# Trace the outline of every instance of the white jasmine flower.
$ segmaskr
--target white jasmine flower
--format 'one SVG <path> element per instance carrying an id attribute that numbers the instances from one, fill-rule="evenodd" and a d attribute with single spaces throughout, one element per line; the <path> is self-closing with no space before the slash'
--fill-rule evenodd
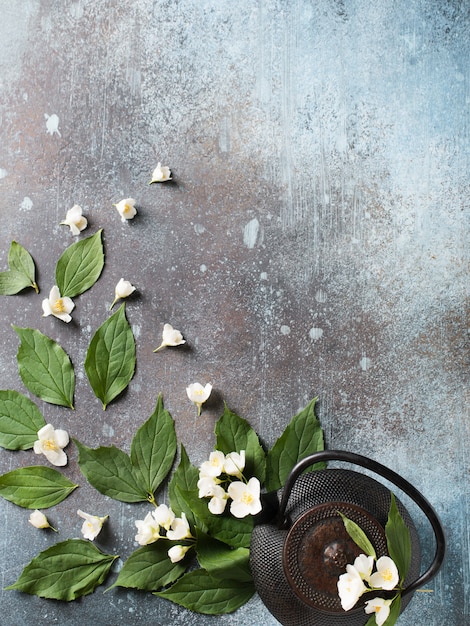
<path id="1" fill-rule="evenodd" d="M 135 200 L 132 198 L 126 198 L 114 205 L 119 213 L 121 217 L 121 221 L 124 222 L 127 220 L 133 219 L 137 212 L 135 205 Z"/>
<path id="2" fill-rule="evenodd" d="M 71 298 L 67 297 L 61 297 L 60 292 L 57 286 L 53 286 L 48 297 L 42 301 L 43 316 L 47 316 L 52 315 L 69 324 L 72 318 L 70 315 L 75 306 Z"/>
<path id="3" fill-rule="evenodd" d="M 210 497 L 214 495 L 214 491 L 216 487 L 220 485 L 220 480 L 214 476 L 207 476 L 200 473 L 200 477 L 197 483 L 198 491 L 199 489 L 198 498 Z"/>
<path id="4" fill-rule="evenodd" d="M 34 442 L 33 450 L 37 454 L 44 454 L 49 462 L 56 466 L 65 466 L 67 463 L 67 456 L 63 449 L 69 442 L 69 435 L 65 430 L 55 429 L 51 424 L 47 424 L 38 431 L 38 440 Z"/>
<path id="5" fill-rule="evenodd" d="M 77 512 L 78 515 L 85 520 L 82 525 L 81 532 L 85 539 L 94 540 L 100 532 L 105 521 L 107 520 L 108 516 L 101 517 L 89 514 L 84 512 L 79 509 Z"/>
<path id="6" fill-rule="evenodd" d="M 150 544 L 163 537 L 159 533 L 160 529 L 159 525 L 156 521 L 152 514 L 153 513 L 148 513 L 144 519 L 145 520 L 136 520 L 135 523 L 138 531 L 134 539 L 142 546 Z"/>
<path id="7" fill-rule="evenodd" d="M 71 209 L 67 211 L 66 217 L 64 221 L 60 222 L 61 225 L 65 225 L 69 226 L 72 234 L 76 236 L 83 230 L 86 228 L 88 223 L 86 218 L 82 214 L 82 208 L 78 205 L 74 205 Z"/>
<path id="8" fill-rule="evenodd" d="M 215 515 L 219 515 L 224 512 L 229 495 L 225 491 L 220 485 L 216 485 L 213 490 L 212 496 L 208 504 L 208 508 L 211 513 Z"/>
<path id="9" fill-rule="evenodd" d="M 393 600 L 387 600 L 378 597 L 371 600 L 366 601 L 365 611 L 368 615 L 375 612 L 375 618 L 377 626 L 382 626 L 387 619 L 390 613 L 390 606 Z"/>
<path id="10" fill-rule="evenodd" d="M 188 546 L 176 545 L 168 550 L 168 555 L 172 563 L 176 563 L 182 560 L 187 552 L 192 546 Z"/>
<path id="11" fill-rule="evenodd" d="M 226 455 L 224 463 L 224 472 L 228 475 L 237 477 L 242 479 L 242 473 L 245 466 L 245 452 L 243 449 L 239 454 L 235 452 L 232 452 Z"/>
<path id="12" fill-rule="evenodd" d="M 166 181 L 171 180 L 171 175 L 170 177 L 171 172 L 169 167 L 165 166 L 161 166 L 161 162 L 158 162 L 157 166 L 154 170 L 152 174 L 152 179 L 149 184 L 157 183 Z"/>
<path id="13" fill-rule="evenodd" d="M 209 382 L 204 388 L 200 383 L 191 383 L 186 389 L 187 394 L 189 399 L 196 404 L 198 411 L 198 416 L 200 415 L 201 411 L 202 404 L 207 401 L 209 397 L 212 390 L 212 386 Z"/>
<path id="14" fill-rule="evenodd" d="M 121 299 L 125 298 L 132 294 L 136 289 L 130 282 L 121 278 L 117 284 L 115 288 L 115 297 L 111 305 L 110 310 L 111 310 L 117 301 Z"/>
<path id="15" fill-rule="evenodd" d="M 236 518 L 242 518 L 250 514 L 254 515 L 260 512 L 262 508 L 260 498 L 260 483 L 258 479 L 253 477 L 246 484 L 240 481 L 236 481 L 231 483 L 228 488 L 228 495 L 233 500 L 230 507 L 230 511 Z"/>
<path id="16" fill-rule="evenodd" d="M 162 348 L 168 346 L 177 346 L 185 343 L 183 336 L 180 331 L 173 328 L 171 324 L 165 323 L 163 328 L 162 337 L 162 343 L 153 351 L 156 352 Z"/>
<path id="17" fill-rule="evenodd" d="M 379 558 L 376 564 L 377 572 L 370 577 L 370 583 L 372 587 L 387 590 L 391 590 L 395 588 L 399 581 L 399 576 L 397 568 L 393 560 L 390 557 L 384 556 Z"/>
<path id="18" fill-rule="evenodd" d="M 349 564 L 346 567 L 346 573 L 340 576 L 338 581 L 337 586 L 342 608 L 347 611 L 353 608 L 362 594 L 367 590 L 357 569 L 353 565 Z"/>
<path id="19" fill-rule="evenodd" d="M 181 518 L 175 518 L 171 524 L 171 528 L 168 530 L 166 535 L 168 539 L 173 540 L 180 540 L 192 537 L 189 524 L 186 517 L 184 511 Z"/>
<path id="20" fill-rule="evenodd" d="M 175 515 L 173 511 L 165 504 L 160 504 L 152 513 L 152 514 L 156 522 L 167 531 L 169 530 L 172 524 L 175 519 Z"/>
<path id="21" fill-rule="evenodd" d="M 365 554 L 361 554 L 355 559 L 354 564 L 354 568 L 358 571 L 360 576 L 361 576 L 362 580 L 369 582 L 372 570 L 374 563 L 374 558 L 371 556 L 366 556 Z"/>
<path id="22" fill-rule="evenodd" d="M 217 450 L 210 453 L 209 460 L 202 463 L 199 470 L 200 472 L 200 478 L 207 477 L 213 478 L 219 476 L 222 472 L 224 468 L 225 456 L 223 452 Z"/>
<path id="23" fill-rule="evenodd" d="M 42 529 L 50 528 L 56 532 L 58 532 L 50 525 L 46 516 L 40 511 L 36 509 L 36 510 L 31 513 L 28 522 L 32 524 L 35 528 Z"/>

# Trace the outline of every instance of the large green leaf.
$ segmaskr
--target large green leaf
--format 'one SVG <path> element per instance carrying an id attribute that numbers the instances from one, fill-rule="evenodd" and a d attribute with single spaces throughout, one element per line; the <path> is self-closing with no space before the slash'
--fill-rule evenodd
<path id="1" fill-rule="evenodd" d="M 52 507 L 65 499 L 77 486 L 56 470 L 45 466 L 31 466 L 13 470 L 0 476 L 0 496 L 1 496 L 19 506 L 30 509 L 40 509 Z"/>
<path id="2" fill-rule="evenodd" d="M 409 530 L 399 512 L 394 494 L 391 492 L 391 503 L 387 522 L 385 528 L 385 533 L 387 541 L 387 545 L 390 556 L 397 566 L 401 583 L 405 579 L 411 564 L 412 549 L 411 544 L 411 539 Z"/>
<path id="3" fill-rule="evenodd" d="M 300 412 L 293 417 L 283 433 L 268 453 L 266 461 L 266 481 L 265 486 L 268 491 L 278 490 L 285 482 L 289 474 L 296 463 L 309 455 L 324 449 L 324 441 L 323 432 L 314 412 L 316 397 Z M 322 466 L 318 464 L 311 469 L 317 469 Z"/>
<path id="4" fill-rule="evenodd" d="M 38 293 L 39 290 L 35 278 L 35 265 L 30 253 L 17 242 L 13 241 L 10 246 L 8 258 L 9 270 L 4 272 L 0 272 L 0 295 L 13 295 L 18 293 L 25 288 L 32 287 Z"/>
<path id="5" fill-rule="evenodd" d="M 118 577 L 113 586 L 117 586 L 150 591 L 154 591 L 172 583 L 180 577 L 186 568 L 186 564 L 182 561 L 173 564 L 167 554 L 171 546 L 176 544 L 167 540 L 161 540 L 146 546 L 141 547 L 129 556 L 119 573 Z"/>
<path id="6" fill-rule="evenodd" d="M 32 448 L 37 438 L 37 433 L 46 423 L 42 415 L 37 407 L 30 399 L 16 391 L 12 390 L 0 390 L 0 446 L 10 450 L 24 450 Z"/>
<path id="7" fill-rule="evenodd" d="M 250 583 L 241 583 L 235 580 L 222 580 L 212 577 L 206 570 L 198 569 L 185 575 L 167 590 L 154 594 L 160 597 L 165 598 L 196 612 L 212 615 L 231 613 L 247 602 L 255 592 L 254 585 Z"/>
<path id="8" fill-rule="evenodd" d="M 201 528 L 201 523 L 211 536 L 233 547 L 249 547 L 253 528 L 253 519 L 251 515 L 244 518 L 235 518 L 227 511 L 221 515 L 214 515 L 209 511 L 207 500 L 198 498 L 198 490 L 190 491 L 185 491 L 177 487 L 180 494 L 184 499 L 198 521 L 197 526 Z"/>
<path id="9" fill-rule="evenodd" d="M 132 441 L 130 457 L 137 482 L 147 491 L 149 495 L 153 495 L 170 471 L 173 464 L 177 448 L 177 442 L 174 421 L 169 412 L 164 409 L 161 395 L 159 395 L 154 413 L 150 417 L 138 430 Z"/>
<path id="10" fill-rule="evenodd" d="M 45 550 L 36 556 L 23 570 L 17 582 L 5 588 L 17 590 L 40 597 L 65 601 L 70 601 L 93 592 L 95 588 L 105 580 L 113 563 L 117 556 L 105 554 L 88 541 L 77 539 L 70 539 L 59 543 Z"/>
<path id="11" fill-rule="evenodd" d="M 13 326 L 21 341 L 17 355 L 20 376 L 26 387 L 34 394 L 41 399 L 52 404 L 73 408 L 73 400 L 75 384 L 75 376 L 72 364 L 68 356 L 61 346 L 38 330 Z"/>
<path id="12" fill-rule="evenodd" d="M 102 230 L 91 236 L 74 243 L 67 248 L 60 257 L 56 266 L 56 283 L 62 296 L 66 296 L 72 298 L 81 294 L 93 286 L 98 279 L 102 271 L 104 264 L 104 256 L 102 240 Z"/>
<path id="13" fill-rule="evenodd" d="M 243 547 L 237 548 L 233 548 L 223 542 L 217 540 L 198 530 L 196 547 L 198 560 L 201 566 L 212 576 L 216 578 L 237 580 L 241 582 L 252 582 L 252 577 L 249 564 L 250 553 L 249 548 Z"/>
<path id="14" fill-rule="evenodd" d="M 84 365 L 86 374 L 94 393 L 102 401 L 103 409 L 127 387 L 134 374 L 136 361 L 136 352 L 134 336 L 125 315 L 125 303 L 123 303 L 116 312 L 103 323 L 95 333 L 88 348 Z"/>
<path id="15" fill-rule="evenodd" d="M 190 506 L 180 492 L 197 492 L 197 484 L 199 477 L 199 470 L 191 464 L 184 446 L 181 443 L 181 454 L 180 463 L 173 474 L 168 487 L 169 498 L 171 508 L 177 516 L 181 516 L 182 511 L 186 514 L 188 520 L 192 525 L 196 525 L 196 519 Z"/>
<path id="16" fill-rule="evenodd" d="M 231 411 L 225 406 L 224 412 L 217 422 L 215 427 L 216 441 L 216 449 L 221 451 L 225 454 L 232 452 L 239 452 L 245 449 L 246 459 L 244 473 L 245 476 L 249 477 L 256 476 L 262 484 L 265 478 L 266 466 L 265 454 L 262 448 L 256 433 L 246 420 Z"/>
<path id="17" fill-rule="evenodd" d="M 80 469 L 90 484 L 101 493 L 114 499 L 124 502 L 134 503 L 148 500 L 148 494 L 146 489 L 143 485 L 139 485 L 135 476 L 129 456 L 125 452 L 114 446 L 92 449 L 73 439 L 79 451 L 79 457 L 78 461 Z"/>

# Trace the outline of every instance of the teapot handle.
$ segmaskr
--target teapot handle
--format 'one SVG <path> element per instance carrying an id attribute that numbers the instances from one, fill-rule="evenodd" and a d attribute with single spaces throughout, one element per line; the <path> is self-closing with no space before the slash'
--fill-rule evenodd
<path id="1" fill-rule="evenodd" d="M 434 559 L 427 570 L 404 590 L 402 594 L 408 594 L 416 590 L 434 577 L 437 573 L 444 559 L 446 548 L 445 534 L 440 521 L 432 506 L 424 496 L 409 482 L 387 467 L 369 458 L 351 452 L 331 450 L 315 453 L 299 461 L 292 469 L 285 483 L 279 508 L 278 528 L 285 528 L 288 524 L 286 513 L 286 508 L 292 488 L 299 475 L 312 465 L 316 463 L 330 461 L 341 461 L 361 466 L 376 473 L 391 482 L 412 499 L 424 513 L 430 523 L 433 530 L 436 542 L 436 549 Z"/>

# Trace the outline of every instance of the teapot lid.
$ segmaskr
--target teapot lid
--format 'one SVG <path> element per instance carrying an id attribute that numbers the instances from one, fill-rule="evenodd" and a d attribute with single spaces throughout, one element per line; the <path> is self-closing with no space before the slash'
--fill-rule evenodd
<path id="1" fill-rule="evenodd" d="M 306 604 L 319 610 L 343 613 L 337 589 L 338 577 L 346 571 L 346 565 L 353 562 L 362 551 L 348 534 L 339 512 L 359 525 L 368 537 L 378 556 L 387 555 L 387 544 L 384 530 L 380 523 L 367 511 L 358 505 L 342 502 L 328 502 L 313 507 L 304 512 L 294 523 L 288 533 L 284 544 L 283 555 L 283 567 L 286 578 L 293 592 Z"/>

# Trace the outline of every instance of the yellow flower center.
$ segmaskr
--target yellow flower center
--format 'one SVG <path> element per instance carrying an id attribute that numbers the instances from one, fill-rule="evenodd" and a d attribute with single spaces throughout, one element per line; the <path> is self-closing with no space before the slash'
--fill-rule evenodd
<path id="1" fill-rule="evenodd" d="M 44 449 L 51 450 L 58 450 L 58 448 L 57 443 L 53 440 L 49 439 L 44 441 L 43 441 L 42 445 Z"/>
<path id="2" fill-rule="evenodd" d="M 57 299 L 52 307 L 55 313 L 61 313 L 65 312 L 65 306 L 62 298 L 58 298 L 60 299 Z"/>
<path id="3" fill-rule="evenodd" d="M 131 207 L 130 206 L 129 204 L 125 204 L 124 206 L 123 213 L 125 213 L 129 212 Z"/>
<path id="4" fill-rule="evenodd" d="M 382 571 L 381 574 L 382 578 L 386 581 L 391 581 L 393 578 L 393 574 L 391 570 L 387 568 L 387 569 Z"/>
<path id="5" fill-rule="evenodd" d="M 244 493 L 241 499 L 242 502 L 247 505 L 251 504 L 253 501 L 253 495 L 248 492 L 244 492 Z"/>

